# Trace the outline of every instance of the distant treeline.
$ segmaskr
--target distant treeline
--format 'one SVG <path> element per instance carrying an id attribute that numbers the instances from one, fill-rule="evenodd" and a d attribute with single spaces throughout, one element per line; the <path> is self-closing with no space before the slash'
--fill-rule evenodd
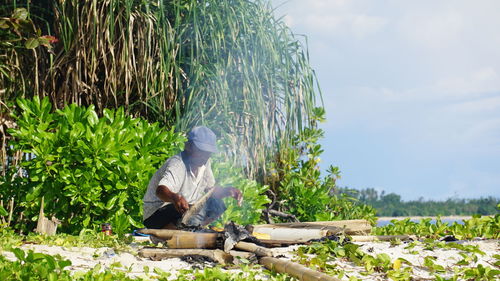
<path id="1" fill-rule="evenodd" d="M 497 207 L 500 203 L 498 198 L 490 197 L 475 199 L 462 199 L 450 198 L 444 201 L 423 200 L 423 198 L 413 201 L 402 201 L 400 195 L 393 193 L 386 194 L 384 190 L 380 193 L 372 188 L 360 190 L 345 188 L 339 188 L 335 193 L 343 194 L 356 199 L 361 203 L 373 206 L 377 211 L 377 216 L 430 216 L 471 215 L 475 214 L 486 215 L 490 215 L 500 213 Z"/>

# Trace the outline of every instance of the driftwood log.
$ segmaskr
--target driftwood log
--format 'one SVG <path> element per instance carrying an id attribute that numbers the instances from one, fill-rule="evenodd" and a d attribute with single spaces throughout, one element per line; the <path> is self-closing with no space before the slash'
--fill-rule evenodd
<path id="1" fill-rule="evenodd" d="M 270 240 L 292 240 L 298 242 L 305 242 L 311 239 L 317 239 L 334 234 L 344 233 L 351 235 L 365 235 L 371 232 L 371 226 L 369 222 L 365 220 L 346 220 L 342 221 L 330 221 L 310 222 L 288 223 L 282 223 L 258 225 L 253 226 L 252 232 L 258 236 L 267 235 Z"/>

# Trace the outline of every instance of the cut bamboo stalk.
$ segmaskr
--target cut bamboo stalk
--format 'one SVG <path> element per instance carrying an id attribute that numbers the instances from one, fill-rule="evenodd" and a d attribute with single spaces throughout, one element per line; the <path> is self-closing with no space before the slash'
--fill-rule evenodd
<path id="1" fill-rule="evenodd" d="M 245 251 L 254 253 L 255 255 L 260 256 L 266 256 L 270 257 L 274 256 L 272 251 L 268 249 L 249 242 L 245 242 L 239 241 L 241 242 L 236 243 L 234 247 L 234 248 Z"/>
<path id="2" fill-rule="evenodd" d="M 157 237 L 158 238 L 166 240 L 170 239 L 175 234 L 189 234 L 194 232 L 183 231 L 181 230 L 160 229 L 149 229 L 145 228 L 143 229 L 139 229 L 137 232 L 144 234 L 153 235 Z"/>
<path id="3" fill-rule="evenodd" d="M 11 199 L 9 203 L 9 214 L 7 223 L 7 227 L 8 225 L 9 227 L 12 220 L 14 204 L 14 198 L 11 198 Z"/>
<path id="4" fill-rule="evenodd" d="M 352 240 L 352 242 L 366 242 L 385 241 L 389 241 L 398 239 L 402 241 L 410 239 L 410 235 L 383 235 L 381 236 L 351 236 Z"/>
<path id="5" fill-rule="evenodd" d="M 205 205 L 207 201 L 215 191 L 215 187 L 211 189 L 204 195 L 192 206 L 185 212 L 182 218 L 181 222 L 183 225 L 187 225 L 188 221 L 190 220 L 192 216 L 196 215 Z"/>
<path id="6" fill-rule="evenodd" d="M 328 275 L 308 268 L 300 264 L 294 262 L 281 260 L 281 259 L 270 257 L 263 257 L 259 259 L 259 263 L 265 267 L 271 270 L 281 273 L 285 273 L 290 275 L 300 280 L 307 281 L 340 281 L 340 279 Z"/>
<path id="7" fill-rule="evenodd" d="M 220 235 L 217 233 L 192 233 L 187 234 L 174 234 L 171 239 L 167 241 L 167 247 L 173 249 L 212 249 L 216 248 L 217 244 L 217 239 Z"/>
<path id="8" fill-rule="evenodd" d="M 233 260 L 233 256 L 221 250 L 217 249 L 213 250 L 199 249 L 174 249 L 152 248 L 144 248 L 138 251 L 139 257 L 151 258 L 155 260 L 159 260 L 169 258 L 173 258 L 185 256 L 196 255 L 204 256 L 209 258 L 223 265 L 231 264 Z"/>
<path id="9" fill-rule="evenodd" d="M 44 197 L 42 197 L 37 226 L 35 230 L 37 232 L 42 234 L 53 235 L 56 233 L 58 224 L 60 224 L 60 222 L 57 218 L 53 217 L 52 216 L 51 220 L 47 219 L 44 215 Z"/>

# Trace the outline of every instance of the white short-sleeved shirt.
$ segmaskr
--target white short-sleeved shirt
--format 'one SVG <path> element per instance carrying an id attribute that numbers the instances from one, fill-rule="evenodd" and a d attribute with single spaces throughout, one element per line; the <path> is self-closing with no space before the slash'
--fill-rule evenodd
<path id="1" fill-rule="evenodd" d="M 190 205 L 195 202 L 200 198 L 201 198 L 208 188 L 214 186 L 215 180 L 211 169 L 210 160 L 203 166 L 198 169 L 198 177 L 195 177 L 188 166 L 184 162 L 180 153 L 166 160 L 166 161 L 155 173 L 149 182 L 147 190 L 143 198 L 144 205 L 143 206 L 143 218 L 144 220 L 150 217 L 155 211 L 164 206 L 171 203 L 162 201 L 161 199 L 156 196 L 156 190 L 159 185 L 164 185 L 171 191 L 179 194 L 183 196 Z"/>

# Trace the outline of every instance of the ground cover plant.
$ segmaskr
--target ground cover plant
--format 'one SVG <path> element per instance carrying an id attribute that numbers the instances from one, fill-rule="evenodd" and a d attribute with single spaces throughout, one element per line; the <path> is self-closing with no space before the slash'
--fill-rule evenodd
<path id="1" fill-rule="evenodd" d="M 463 224 L 456 222 L 450 225 L 441 221 L 442 220 L 438 217 L 434 224 L 430 218 L 420 220 L 419 222 L 412 222 L 409 218 L 402 220 L 392 220 L 390 224 L 386 226 L 373 228 L 372 233 L 376 235 L 391 235 L 410 234 L 422 237 L 437 239 L 447 235 L 452 235 L 458 239 L 471 239 L 475 237 L 480 237 L 494 239 L 500 239 L 500 214 L 493 216 L 484 216 L 476 215 L 469 219 L 463 221 Z"/>
<path id="2" fill-rule="evenodd" d="M 308 246 L 301 247 L 297 251 L 297 256 L 296 261 L 313 269 L 318 270 L 339 278 L 349 276 L 349 280 L 368 280 L 374 278 L 381 278 L 393 280 L 412 280 L 416 275 L 416 269 L 427 271 L 431 276 L 433 280 L 496 280 L 500 275 L 499 264 L 500 266 L 500 255 L 494 255 L 495 262 L 491 266 L 478 263 L 478 256 L 483 256 L 486 254 L 481 251 L 477 245 L 465 245 L 454 243 L 438 242 L 429 239 L 424 242 L 413 242 L 404 248 L 410 250 L 410 254 L 419 254 L 419 252 L 411 252 L 416 245 L 423 245 L 425 251 L 429 251 L 429 254 L 424 256 L 422 264 L 418 263 L 413 263 L 402 257 L 391 258 L 388 254 L 380 253 L 373 255 L 361 250 L 359 245 L 344 240 L 336 241 L 329 241 L 322 243 L 314 243 Z M 437 258 L 433 252 L 435 248 L 455 249 L 459 250 L 462 259 L 457 261 L 452 267 L 444 267 L 437 262 Z M 365 270 L 360 272 L 361 278 L 352 275 L 352 271 L 348 272 L 337 265 L 338 259 L 342 262 L 350 262 Z"/>

